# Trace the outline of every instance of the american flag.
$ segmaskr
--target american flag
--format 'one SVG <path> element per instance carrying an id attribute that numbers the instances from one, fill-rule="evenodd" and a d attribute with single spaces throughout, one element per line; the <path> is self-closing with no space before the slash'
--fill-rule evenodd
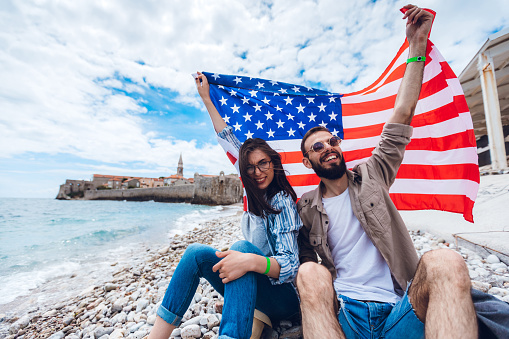
<path id="1" fill-rule="evenodd" d="M 204 72 L 210 84 L 211 98 L 226 123 L 232 127 L 237 138 L 242 142 L 249 138 L 261 138 L 267 141 L 271 147 L 281 154 L 284 169 L 298 197 L 316 187 L 320 180 L 312 170 L 303 166 L 300 148 L 301 139 L 310 128 L 319 125 L 327 127 L 331 132 L 344 140 L 341 145 L 348 169 L 368 159 L 380 139 L 383 126 L 393 112 L 395 100 L 405 69 L 409 46 L 406 40 L 395 57 L 381 76 L 370 86 L 358 92 L 345 94 L 336 94 L 313 88 L 257 78 L 208 73 Z M 415 114 L 411 124 L 414 128 L 413 135 L 394 183 L 390 189 L 390 196 L 399 210 L 421 210 L 430 209 L 461 213 L 467 221 L 473 222 L 472 210 L 479 186 L 479 173 L 475 138 L 470 113 L 460 83 L 450 67 L 433 44 L 428 40 L 423 83 Z M 232 162 L 237 167 L 238 152 L 223 140 L 218 140 Z"/>

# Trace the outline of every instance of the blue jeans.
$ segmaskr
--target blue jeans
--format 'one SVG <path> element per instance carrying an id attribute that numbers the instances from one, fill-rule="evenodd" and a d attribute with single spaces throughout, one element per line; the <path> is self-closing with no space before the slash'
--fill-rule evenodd
<path id="1" fill-rule="evenodd" d="M 218 339 L 230 338 L 249 339 L 251 335 L 253 318 L 255 308 L 264 313 L 272 320 L 276 321 L 289 318 L 299 312 L 299 302 L 294 287 L 289 283 L 277 285 L 272 285 L 267 276 L 253 272 L 249 272 L 236 280 L 223 284 L 218 272 L 213 272 L 212 267 L 221 260 L 216 255 L 216 250 L 209 246 L 195 243 L 188 246 L 173 275 L 161 305 L 156 314 L 168 323 L 177 326 L 182 322 L 183 315 L 187 310 L 196 291 L 200 277 L 206 278 L 216 291 L 225 297 Z M 238 241 L 230 248 L 239 252 L 263 255 L 259 249 L 248 241 Z"/>
<path id="2" fill-rule="evenodd" d="M 398 303 L 364 302 L 349 298 L 343 295 L 339 295 L 340 309 L 338 319 L 345 335 L 347 339 L 358 338 L 400 338 L 411 339 L 424 338 L 424 324 L 417 317 L 413 309 L 408 296 L 408 288 L 402 299 Z"/>

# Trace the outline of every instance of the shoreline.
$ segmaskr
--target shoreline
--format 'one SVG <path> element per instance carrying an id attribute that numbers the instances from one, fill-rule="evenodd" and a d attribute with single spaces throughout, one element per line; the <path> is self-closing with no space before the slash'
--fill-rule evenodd
<path id="1" fill-rule="evenodd" d="M 190 231 L 173 236 L 164 247 L 152 248 L 147 244 L 133 255 L 137 256 L 130 261 L 110 263 L 112 269 L 111 276 L 102 283 L 90 285 L 76 296 L 66 298 L 44 308 L 27 309 L 27 314 L 15 316 L 0 315 L 0 338 L 15 338 L 22 335 L 27 338 L 77 339 L 90 337 L 115 339 L 127 337 L 141 339 L 148 334 L 155 320 L 155 313 L 161 301 L 170 279 L 186 247 L 193 242 L 208 244 L 220 250 L 228 249 L 235 241 L 242 239 L 240 224 L 241 210 L 234 215 L 222 216 L 213 220 L 204 222 Z M 408 230 L 419 256 L 430 250 L 441 248 L 448 248 L 456 251 L 462 255 L 469 269 L 473 288 L 495 295 L 499 299 L 509 302 L 509 272 L 507 266 L 491 256 L 484 258 L 466 248 L 456 246 L 427 232 L 416 230 Z M 222 297 L 202 278 L 194 299 L 181 324 L 172 337 L 185 337 L 185 331 L 200 331 L 199 337 L 209 339 L 216 337 L 221 317 Z M 266 329 L 277 333 L 271 333 L 272 338 L 299 338 L 300 326 L 287 321 L 275 324 L 275 329 Z"/>

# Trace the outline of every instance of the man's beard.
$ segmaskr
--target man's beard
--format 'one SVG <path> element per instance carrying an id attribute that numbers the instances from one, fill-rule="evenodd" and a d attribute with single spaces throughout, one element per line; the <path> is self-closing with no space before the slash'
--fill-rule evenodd
<path id="1" fill-rule="evenodd" d="M 330 152 L 320 158 L 324 159 L 332 153 L 336 154 L 339 157 L 341 157 L 341 160 L 339 164 L 334 164 L 329 168 L 325 168 L 319 163 L 315 163 L 310 161 L 313 169 L 317 175 L 321 178 L 332 180 L 338 179 L 342 177 L 346 172 L 346 164 L 344 158 L 335 152 Z"/>

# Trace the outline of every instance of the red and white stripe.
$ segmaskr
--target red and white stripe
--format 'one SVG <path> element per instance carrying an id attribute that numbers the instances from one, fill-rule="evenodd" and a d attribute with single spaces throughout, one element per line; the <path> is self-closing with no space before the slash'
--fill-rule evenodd
<path id="1" fill-rule="evenodd" d="M 479 173 L 475 138 L 471 118 L 460 83 L 449 66 L 432 43 L 428 40 L 427 57 L 420 97 L 412 123 L 414 130 L 412 139 L 406 150 L 404 159 L 390 193 L 397 208 L 401 210 L 416 210 L 431 209 L 462 213 L 466 220 L 473 222 L 472 210 L 479 186 Z M 383 126 L 392 114 L 396 96 L 404 73 L 408 51 L 408 43 L 405 42 L 389 66 L 375 83 L 361 91 L 343 95 L 342 100 L 342 114 L 344 129 L 344 140 L 341 146 L 349 169 L 368 159 L 379 141 Z M 269 142 L 271 146 L 282 154 L 283 161 L 289 180 L 299 197 L 304 193 L 315 188 L 319 180 L 312 170 L 305 168 L 301 163 L 300 139 Z"/>
<path id="2" fill-rule="evenodd" d="M 426 209 L 441 210 L 463 214 L 466 220 L 473 222 L 472 210 L 479 186 L 479 176 L 478 161 L 475 138 L 470 113 L 460 83 L 450 67 L 433 44 L 428 40 L 426 64 L 421 92 L 412 123 L 414 129 L 411 141 L 407 147 L 403 161 L 390 192 L 391 198 L 399 210 L 421 210 Z M 346 94 L 342 98 L 342 115 L 344 130 L 344 140 L 341 145 L 348 168 L 352 168 L 357 164 L 367 160 L 378 143 L 384 124 L 392 114 L 397 93 L 404 74 L 408 52 L 408 42 L 405 41 L 396 56 L 381 76 L 370 86 L 360 91 Z M 301 139 L 268 141 L 269 145 L 282 155 L 283 165 L 289 180 L 299 197 L 306 192 L 315 189 L 320 180 L 313 171 L 304 167 L 300 150 Z M 227 153 L 234 154 L 226 145 L 222 145 Z M 237 154 L 231 161 L 236 165 Z"/>

